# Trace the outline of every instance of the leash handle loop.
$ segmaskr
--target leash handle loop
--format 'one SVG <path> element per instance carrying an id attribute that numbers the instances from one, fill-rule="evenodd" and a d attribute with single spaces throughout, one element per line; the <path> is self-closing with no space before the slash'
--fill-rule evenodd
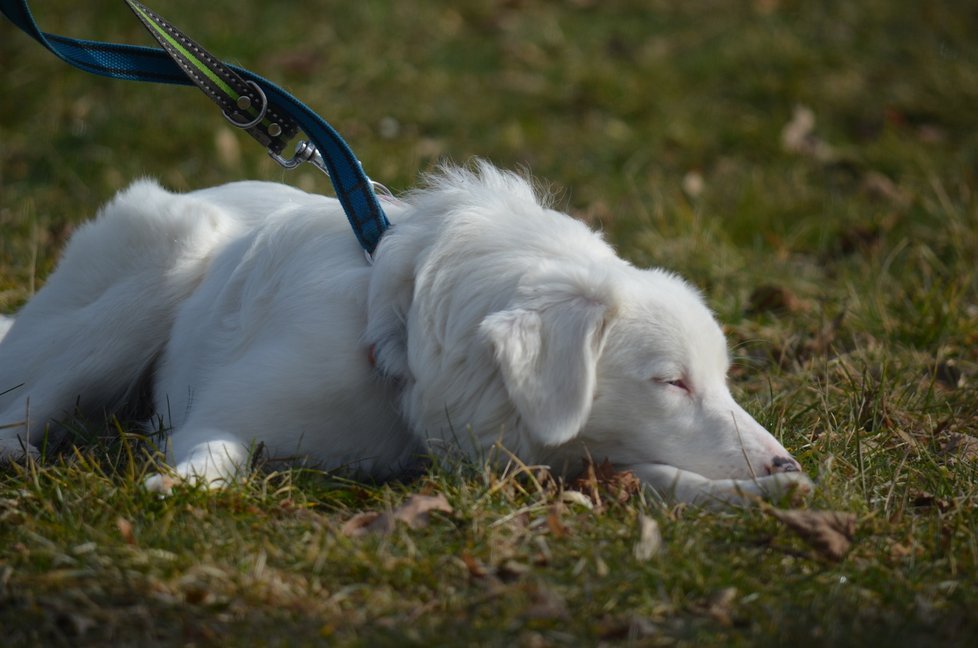
<path id="1" fill-rule="evenodd" d="M 390 224 L 375 194 L 374 185 L 345 141 L 325 120 L 288 92 L 253 72 L 237 66 L 224 64 L 153 12 L 134 0 L 124 0 L 162 45 L 162 49 L 69 38 L 41 31 L 29 10 L 28 0 L 0 0 L 0 11 L 19 28 L 64 61 L 87 72 L 112 78 L 179 85 L 198 85 L 221 107 L 226 116 L 235 126 L 244 127 L 281 164 L 281 151 L 299 129 L 309 138 L 304 146 L 313 148 L 316 153 L 295 162 L 311 161 L 328 175 L 360 245 L 371 255 Z M 190 54 L 182 63 L 179 55 Z"/>

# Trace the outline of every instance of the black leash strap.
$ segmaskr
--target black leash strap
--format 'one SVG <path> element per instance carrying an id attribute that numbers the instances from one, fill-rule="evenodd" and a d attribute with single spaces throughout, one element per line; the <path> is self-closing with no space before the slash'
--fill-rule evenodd
<path id="1" fill-rule="evenodd" d="M 232 124 L 245 130 L 265 147 L 273 159 L 288 169 L 308 161 L 329 176 L 358 240 L 368 255 L 372 254 L 389 224 L 374 189 L 375 184 L 365 173 L 349 146 L 325 120 L 288 92 L 251 71 L 221 62 L 157 14 L 135 0 L 124 0 L 164 49 L 159 49 L 75 39 L 42 32 L 30 12 L 27 0 L 0 0 L 0 11 L 13 23 L 61 59 L 87 72 L 113 78 L 184 85 L 197 85 L 219 106 Z M 282 158 L 281 152 L 300 129 L 309 139 L 299 142 L 291 159 Z"/>

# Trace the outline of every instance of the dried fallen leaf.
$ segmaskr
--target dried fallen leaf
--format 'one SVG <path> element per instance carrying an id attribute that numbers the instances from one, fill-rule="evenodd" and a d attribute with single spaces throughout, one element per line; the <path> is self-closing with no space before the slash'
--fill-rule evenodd
<path id="1" fill-rule="evenodd" d="M 578 505 L 588 509 L 593 509 L 594 505 L 590 498 L 578 491 L 574 490 L 570 490 L 561 492 L 560 500 L 562 503 Z"/>
<path id="2" fill-rule="evenodd" d="M 574 489 L 587 495 L 596 506 L 602 506 L 602 493 L 621 503 L 625 503 L 633 496 L 639 493 L 641 489 L 641 482 L 631 471 L 619 471 L 606 459 L 600 464 L 595 464 L 591 459 L 584 459 L 584 471 L 573 484 Z"/>
<path id="3" fill-rule="evenodd" d="M 430 512 L 439 511 L 450 514 L 454 512 L 444 495 L 438 494 L 433 496 L 427 495 L 412 494 L 403 504 L 393 511 L 381 512 L 370 511 L 357 514 L 345 522 L 341 529 L 341 533 L 349 537 L 359 537 L 372 533 L 386 534 L 392 532 L 397 522 L 401 522 L 413 529 L 419 529 L 425 527 L 429 522 Z"/>
<path id="4" fill-rule="evenodd" d="M 799 510 L 783 510 L 770 508 L 769 512 L 793 531 L 825 558 L 837 561 L 842 559 L 848 551 L 855 531 L 856 523 L 856 515 L 846 512 Z"/>
<path id="5" fill-rule="evenodd" d="M 134 534 L 132 523 L 123 517 L 118 517 L 116 521 L 116 525 L 123 540 L 130 545 L 136 545 L 136 540 Z"/>
<path id="6" fill-rule="evenodd" d="M 430 512 L 437 511 L 452 515 L 454 511 L 444 495 L 440 493 L 436 495 L 425 495 L 413 494 L 399 507 L 393 513 L 395 519 L 404 523 L 413 529 L 424 528 L 429 522 Z"/>
<path id="7" fill-rule="evenodd" d="M 836 158 L 835 152 L 830 145 L 814 135 L 815 121 L 815 114 L 811 109 L 805 106 L 798 105 L 794 109 L 791 120 L 784 127 L 781 134 L 782 146 L 787 151 L 813 158 L 820 162 L 830 162 Z"/>
<path id="8" fill-rule="evenodd" d="M 943 445 L 942 450 L 942 454 L 947 458 L 951 458 L 965 462 L 978 464 L 978 438 L 965 434 L 955 433 L 949 435 Z"/>
<path id="9" fill-rule="evenodd" d="M 461 559 L 471 576 L 477 578 L 482 578 L 488 575 L 489 571 L 487 567 L 466 551 L 463 551 L 461 555 Z"/>
<path id="10" fill-rule="evenodd" d="M 639 528 L 639 539 L 636 543 L 633 549 L 634 556 L 640 561 L 646 561 L 650 559 L 660 551 L 662 544 L 662 537 L 656 520 L 641 513 L 638 520 Z"/>
<path id="11" fill-rule="evenodd" d="M 910 203 L 910 199 L 903 190 L 898 187 L 890 178 L 883 174 L 875 171 L 869 171 L 862 180 L 862 190 L 873 197 L 885 200 L 899 207 L 906 207 Z"/>
<path id="12" fill-rule="evenodd" d="M 921 547 L 914 543 L 912 539 L 904 543 L 895 542 L 890 545 L 889 549 L 890 557 L 895 560 L 897 560 L 912 556 L 919 556 L 923 555 L 924 551 Z"/>
<path id="13" fill-rule="evenodd" d="M 552 506 L 549 511 L 546 520 L 547 526 L 550 533 L 553 537 L 558 538 L 564 537 L 567 533 L 567 528 L 562 522 L 560 518 L 560 508 L 557 506 Z"/>
<path id="14" fill-rule="evenodd" d="M 738 591 L 736 587 L 727 587 L 713 593 L 710 599 L 707 609 L 708 614 L 721 625 L 728 627 L 733 625 L 733 607 Z"/>
<path id="15" fill-rule="evenodd" d="M 389 533 L 393 528 L 393 520 L 390 513 L 383 513 L 371 511 L 357 514 L 345 522 L 341 528 L 341 533 L 346 536 L 351 537 L 361 537 L 371 533 Z"/>

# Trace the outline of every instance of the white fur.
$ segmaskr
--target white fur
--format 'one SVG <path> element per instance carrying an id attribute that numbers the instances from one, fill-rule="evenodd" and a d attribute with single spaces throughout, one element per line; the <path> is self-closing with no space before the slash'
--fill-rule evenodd
<path id="1" fill-rule="evenodd" d="M 421 190 L 385 207 L 395 226 L 383 237 L 372 267 L 367 264 L 336 201 L 275 184 L 250 181 L 176 196 L 147 181 L 134 184 L 74 235 L 57 270 L 12 324 L 0 321 L 0 396 L 0 455 L 12 459 L 36 447 L 49 424 L 79 410 L 95 416 L 131 399 L 142 379 L 151 379 L 157 426 L 168 429 L 168 456 L 176 479 L 195 478 L 213 487 L 235 477 L 259 442 L 271 457 L 304 458 L 329 469 L 345 468 L 365 477 L 386 478 L 408 467 L 424 453 L 487 457 L 497 442 L 529 464 L 548 464 L 561 474 L 573 474 L 587 455 L 633 471 L 662 493 L 684 501 L 739 501 L 808 482 L 781 445 L 733 400 L 725 383 L 728 360 L 724 336 L 698 293 L 672 273 L 631 267 L 588 227 L 542 205 L 525 180 L 482 164 L 477 172 L 447 169 Z M 165 491 L 169 481 L 157 475 L 147 485 Z"/>

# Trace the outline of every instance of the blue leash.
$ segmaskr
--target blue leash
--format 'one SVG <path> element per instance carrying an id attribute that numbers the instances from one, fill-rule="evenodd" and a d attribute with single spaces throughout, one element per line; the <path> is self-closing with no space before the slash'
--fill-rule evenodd
<path id="1" fill-rule="evenodd" d="M 89 73 L 120 79 L 183 85 L 197 85 L 220 105 L 230 123 L 245 130 L 266 147 L 272 158 L 288 169 L 307 161 L 327 174 L 359 242 L 369 256 L 390 224 L 376 196 L 374 183 L 365 173 L 350 147 L 327 122 L 291 94 L 251 71 L 220 62 L 158 15 L 134 0 L 124 0 L 165 49 L 161 49 L 69 38 L 40 31 L 29 9 L 27 0 L 0 0 L 0 11 L 14 24 L 64 61 Z M 299 143 L 292 159 L 282 158 L 281 150 L 300 128 L 309 139 Z"/>

